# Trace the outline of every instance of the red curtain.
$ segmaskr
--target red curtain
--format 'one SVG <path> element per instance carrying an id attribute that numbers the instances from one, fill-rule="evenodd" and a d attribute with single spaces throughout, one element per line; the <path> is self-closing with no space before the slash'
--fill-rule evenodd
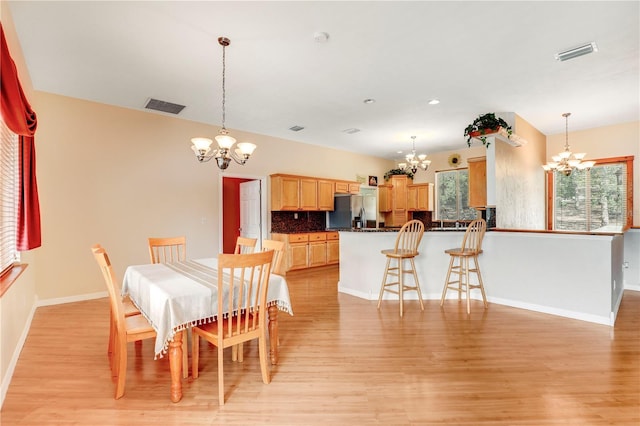
<path id="1" fill-rule="evenodd" d="M 1 110 L 2 116 L 9 129 L 19 136 L 19 190 L 17 240 L 17 251 L 23 251 L 33 249 L 41 246 L 41 231 L 40 212 L 36 176 L 35 147 L 34 135 L 37 125 L 36 115 L 25 96 L 19 80 L 15 64 L 10 55 L 6 42 L 4 31 L 0 23 L 1 41 L 0 76 Z"/>

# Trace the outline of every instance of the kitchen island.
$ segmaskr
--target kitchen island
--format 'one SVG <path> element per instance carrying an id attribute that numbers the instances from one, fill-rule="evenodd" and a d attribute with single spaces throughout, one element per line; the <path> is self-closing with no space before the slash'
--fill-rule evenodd
<path id="1" fill-rule="evenodd" d="M 483 244 L 483 253 L 479 258 L 487 298 L 489 302 L 613 326 L 623 293 L 623 234 L 599 234 L 498 230 L 486 232 Z M 366 230 L 341 230 L 340 235 L 340 277 L 337 291 L 370 300 L 377 300 L 386 261 L 380 250 L 394 248 L 397 232 Z M 449 256 L 443 252 L 447 249 L 460 246 L 464 230 L 447 231 L 426 231 L 419 247 L 420 254 L 415 260 L 421 288 L 424 299 L 440 299 L 449 262 Z M 471 299 L 480 299 L 479 291 L 475 290 L 471 292 Z M 405 295 L 405 300 L 418 297 L 414 292 Z M 398 296 L 385 294 L 385 299 L 394 299 Z M 458 297 L 449 291 L 448 298 Z"/>

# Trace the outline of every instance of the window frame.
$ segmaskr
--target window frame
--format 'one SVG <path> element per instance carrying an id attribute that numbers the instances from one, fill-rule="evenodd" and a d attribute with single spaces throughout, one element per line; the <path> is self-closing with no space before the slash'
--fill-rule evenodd
<path id="1" fill-rule="evenodd" d="M 626 203 L 627 201 L 625 223 L 622 230 L 623 232 L 632 227 L 633 213 L 633 166 L 634 156 L 621 156 L 599 159 L 595 159 L 596 165 L 617 164 L 622 163 L 626 163 Z M 561 230 L 554 230 L 553 224 L 555 215 L 554 206 L 555 180 L 553 171 L 547 171 L 545 174 L 547 181 L 547 222 L 546 226 L 548 231 L 553 231 L 564 232 Z"/>
<path id="2" fill-rule="evenodd" d="M 434 173 L 435 186 L 434 184 L 435 214 L 433 220 L 438 221 L 455 222 L 469 220 L 460 217 L 461 212 L 462 211 L 458 210 L 457 219 L 442 219 L 439 217 L 440 213 L 440 206 L 438 174 L 441 173 L 445 173 L 454 172 L 459 173 L 465 171 L 467 172 L 467 186 L 468 184 L 468 179 L 469 167 L 460 167 L 460 168 L 440 170 L 436 170 Z M 459 180 L 458 178 L 456 188 L 457 196 L 459 199 L 460 195 Z M 472 210 L 477 211 L 472 207 L 468 207 L 468 199 L 467 202 L 467 207 Z M 467 188 L 467 193 L 469 192 L 469 188 Z"/>

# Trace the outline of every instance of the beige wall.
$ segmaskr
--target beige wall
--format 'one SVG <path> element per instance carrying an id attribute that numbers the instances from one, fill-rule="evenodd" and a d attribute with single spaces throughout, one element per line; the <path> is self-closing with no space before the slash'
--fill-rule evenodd
<path id="1" fill-rule="evenodd" d="M 38 92 L 38 174 L 42 215 L 43 243 L 37 268 L 37 292 L 40 299 L 61 298 L 104 291 L 104 284 L 89 250 L 92 244 L 101 243 L 110 253 L 117 275 L 121 277 L 127 265 L 148 262 L 146 242 L 149 236 L 186 235 L 188 243 L 187 253 L 188 257 L 204 257 L 217 255 L 219 245 L 219 172 L 214 163 L 198 163 L 190 148 L 190 138 L 197 135 L 215 136 L 218 128 L 159 114 L 126 109 L 45 93 Z M 257 177 L 279 172 L 355 180 L 355 174 L 382 176 L 389 167 L 390 161 L 232 130 L 231 134 L 241 140 L 251 140 L 259 146 L 245 167 L 233 164 L 227 172 Z"/>
<path id="2" fill-rule="evenodd" d="M 633 166 L 634 170 L 633 195 L 634 202 L 633 213 L 633 226 L 640 226 L 640 121 L 616 125 L 572 132 L 569 128 L 568 140 L 571 152 L 586 152 L 586 159 L 592 159 L 628 156 L 634 156 Z M 564 150 L 565 138 L 565 133 L 547 136 L 546 158 L 550 160 L 552 156 Z"/>

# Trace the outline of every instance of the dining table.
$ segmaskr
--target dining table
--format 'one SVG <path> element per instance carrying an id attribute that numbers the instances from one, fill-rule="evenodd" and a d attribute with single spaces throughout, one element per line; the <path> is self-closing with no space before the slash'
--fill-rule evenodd
<path id="1" fill-rule="evenodd" d="M 154 359 L 162 358 L 168 352 L 171 378 L 170 396 L 173 402 L 179 402 L 182 397 L 183 354 L 182 343 L 186 336 L 185 332 L 191 326 L 216 321 L 218 314 L 217 258 L 203 258 L 167 263 L 145 264 L 127 266 L 123 280 L 122 295 L 130 298 L 157 333 L 154 350 Z M 271 363 L 275 365 L 278 361 L 278 310 L 293 315 L 287 282 L 284 276 L 270 273 L 267 297 L 268 325 Z"/>

